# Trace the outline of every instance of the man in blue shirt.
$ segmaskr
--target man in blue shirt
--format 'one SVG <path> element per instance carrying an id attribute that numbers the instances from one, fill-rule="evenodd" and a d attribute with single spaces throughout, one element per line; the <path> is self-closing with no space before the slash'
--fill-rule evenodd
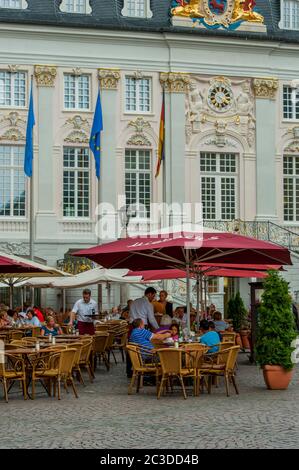
<path id="1" fill-rule="evenodd" d="M 153 333 L 145 328 L 144 321 L 140 318 L 134 320 L 132 324 L 133 328 L 132 332 L 129 339 L 130 343 L 135 343 L 142 347 L 149 349 L 155 348 L 151 342 L 152 339 L 156 340 L 163 340 L 170 337 L 171 335 L 170 331 L 163 333 Z"/>
<path id="2" fill-rule="evenodd" d="M 203 344 L 207 345 L 209 348 L 209 353 L 213 353 L 218 352 L 219 348 L 217 345 L 220 343 L 220 338 L 218 333 L 210 327 L 209 322 L 206 320 L 202 320 L 200 323 L 200 329 L 202 330 L 203 334 L 200 338 L 200 343 Z"/>

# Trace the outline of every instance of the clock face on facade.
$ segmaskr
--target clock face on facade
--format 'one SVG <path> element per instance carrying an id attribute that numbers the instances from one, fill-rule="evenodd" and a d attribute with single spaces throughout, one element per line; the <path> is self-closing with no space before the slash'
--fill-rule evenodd
<path id="1" fill-rule="evenodd" d="M 231 89 L 226 83 L 218 82 L 212 85 L 209 90 L 208 95 L 208 103 L 211 108 L 212 109 L 217 112 L 224 112 L 228 111 L 231 107 L 233 103 L 233 94 Z"/>

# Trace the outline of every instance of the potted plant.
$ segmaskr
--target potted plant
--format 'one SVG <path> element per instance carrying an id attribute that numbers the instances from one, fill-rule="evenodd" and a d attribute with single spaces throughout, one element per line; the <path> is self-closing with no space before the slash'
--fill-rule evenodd
<path id="1" fill-rule="evenodd" d="M 291 379 L 293 366 L 291 355 L 294 349 L 291 344 L 296 337 L 295 323 L 292 311 L 292 300 L 289 293 L 288 284 L 280 275 L 277 271 L 270 271 L 268 276 L 264 282 L 264 291 L 262 295 L 261 303 L 258 309 L 258 320 L 257 339 L 255 349 L 257 363 L 262 367 L 265 381 L 268 389 L 282 390 L 287 388 Z"/>
<path id="2" fill-rule="evenodd" d="M 232 319 L 234 331 L 238 334 L 237 339 L 238 344 L 245 349 L 250 349 L 250 345 L 248 337 L 248 328 L 242 329 L 244 327 L 247 315 L 247 312 L 243 301 L 241 296 L 238 291 L 234 298 L 231 298 L 228 303 L 227 310 L 227 315 Z"/>

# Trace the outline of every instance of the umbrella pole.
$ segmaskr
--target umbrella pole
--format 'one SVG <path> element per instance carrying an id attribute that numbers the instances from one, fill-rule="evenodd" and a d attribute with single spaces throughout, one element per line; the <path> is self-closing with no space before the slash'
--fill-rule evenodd
<path id="1" fill-rule="evenodd" d="M 190 264 L 189 249 L 186 249 L 186 275 L 187 287 L 186 285 L 187 291 L 187 325 L 188 335 L 190 335 L 191 328 L 189 327 L 191 326 L 190 323 Z"/>
<path id="2" fill-rule="evenodd" d="M 202 316 L 204 312 L 203 297 L 203 276 L 201 272 L 200 274 L 200 304 L 201 314 Z"/>
<path id="3" fill-rule="evenodd" d="M 10 309 L 13 309 L 13 282 L 10 281 L 9 284 L 9 299 Z"/>
<path id="4" fill-rule="evenodd" d="M 204 282 L 204 306 L 206 312 L 207 310 L 207 297 L 208 283 L 208 279 L 205 279 Z"/>
<path id="5" fill-rule="evenodd" d="M 24 286 L 22 286 L 21 289 L 21 299 L 22 313 L 24 310 Z"/>
<path id="6" fill-rule="evenodd" d="M 63 314 L 65 314 L 66 310 L 66 290 L 64 289 L 62 289 L 62 302 Z"/>
<path id="7" fill-rule="evenodd" d="M 197 304 L 196 308 L 197 312 L 197 328 L 199 331 L 200 317 L 200 288 L 199 275 L 197 272 L 196 279 L 196 290 Z"/>

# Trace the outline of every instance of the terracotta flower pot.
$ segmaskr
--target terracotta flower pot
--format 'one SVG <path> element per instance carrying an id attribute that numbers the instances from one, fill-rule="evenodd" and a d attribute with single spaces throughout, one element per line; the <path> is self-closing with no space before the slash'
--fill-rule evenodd
<path id="1" fill-rule="evenodd" d="M 239 345 L 242 349 L 243 347 L 243 345 L 241 337 L 239 333 L 237 333 L 236 336 L 236 345 Z"/>
<path id="2" fill-rule="evenodd" d="M 241 337 L 244 350 L 245 349 L 250 349 L 250 344 L 248 336 L 248 330 L 243 330 L 242 332 L 242 329 L 240 333 Z"/>
<path id="3" fill-rule="evenodd" d="M 264 379 L 268 389 L 273 390 L 283 390 L 287 389 L 290 382 L 293 374 L 293 370 L 287 371 L 282 367 L 277 365 L 263 365 L 263 371 Z"/>

